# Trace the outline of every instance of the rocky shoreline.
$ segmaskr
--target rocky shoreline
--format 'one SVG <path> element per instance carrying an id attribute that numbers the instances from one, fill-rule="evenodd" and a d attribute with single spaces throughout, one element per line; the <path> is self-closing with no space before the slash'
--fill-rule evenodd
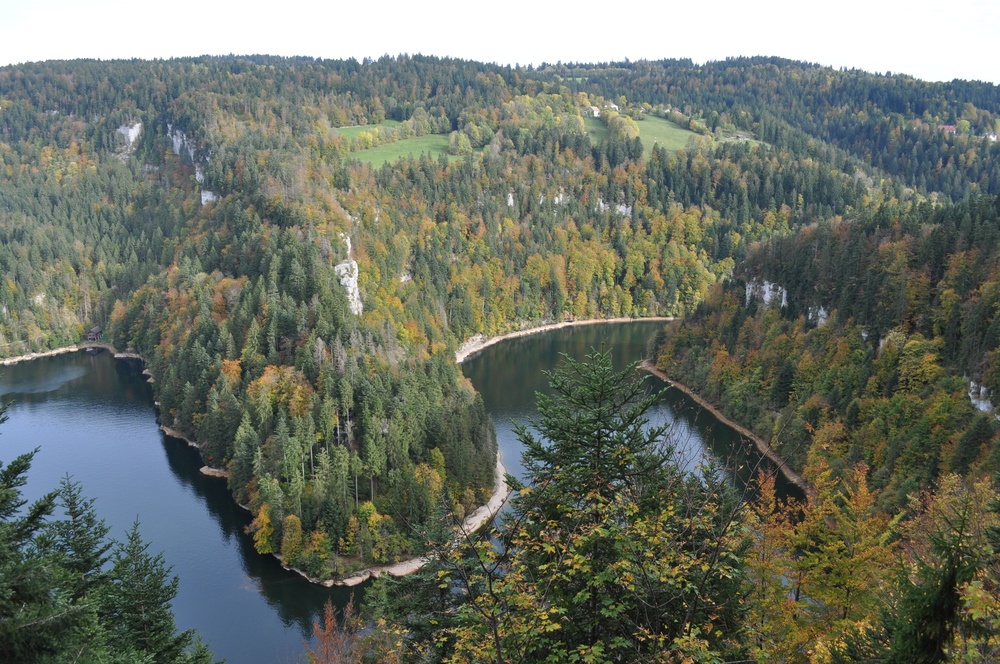
<path id="1" fill-rule="evenodd" d="M 685 385 L 668 377 L 666 373 L 656 367 L 652 361 L 647 360 L 640 364 L 638 368 L 651 374 L 682 391 L 703 408 L 709 411 L 719 421 L 730 427 L 747 439 L 753 441 L 758 451 L 774 463 L 785 477 L 789 481 L 808 495 L 811 494 L 811 486 L 796 472 L 770 447 L 769 443 L 746 428 L 728 418 L 714 406 Z"/>
<path id="2" fill-rule="evenodd" d="M 388 574 L 395 577 L 404 576 L 415 572 L 429 562 L 428 558 L 416 557 L 390 565 L 374 566 L 345 578 L 322 580 L 311 577 L 303 571 L 293 567 L 285 568 L 299 574 L 310 581 L 328 587 L 334 585 L 355 586 L 370 578 L 376 578 L 382 574 Z M 506 500 L 510 490 L 503 479 L 506 471 L 498 451 L 494 491 L 486 505 L 481 506 L 471 513 L 458 528 L 463 536 L 476 531 L 497 514 Z M 141 354 L 130 352 L 117 352 L 109 342 L 85 342 L 51 350 L 21 355 L 0 360 L 0 364 L 7 366 L 21 362 L 97 348 L 111 352 L 116 359 L 136 359 L 145 362 Z M 182 433 L 162 423 L 158 426 L 164 434 L 183 441 L 189 446 L 200 450 L 197 443 L 189 439 Z M 205 465 L 198 470 L 207 476 L 225 479 L 230 475 L 228 469 L 216 468 Z M 149 383 L 154 382 L 154 378 L 148 368 L 144 368 L 142 373 L 146 376 Z M 281 561 L 280 555 L 275 554 L 276 558 Z"/>
<path id="3" fill-rule="evenodd" d="M 456 352 L 456 363 L 460 364 L 470 357 L 488 347 L 505 340 L 575 326 L 608 323 L 623 323 L 645 321 L 671 321 L 672 317 L 649 317 L 645 318 L 622 318 L 577 320 L 546 324 L 491 337 L 477 335 L 464 342 Z M 462 524 L 456 527 L 457 538 L 465 537 L 479 529 L 498 514 L 508 497 L 511 490 L 504 480 L 506 470 L 498 450 L 493 492 L 487 503 L 479 507 L 465 518 Z M 311 582 L 330 587 L 334 585 L 355 586 L 369 579 L 385 574 L 396 577 L 412 574 L 429 562 L 428 557 L 416 557 L 390 565 L 374 566 L 343 578 L 321 580 L 310 576 L 300 569 L 284 566 L 288 570 L 296 572 Z M 128 352 L 116 352 L 112 345 L 106 342 L 91 342 L 2 360 L 3 365 L 92 348 L 102 348 L 114 353 L 115 358 L 144 359 L 140 354 Z M 198 445 L 178 431 L 161 423 L 160 428 L 166 435 L 182 440 L 192 447 L 200 449 Z M 228 478 L 228 470 L 203 466 L 199 472 L 211 477 Z M 142 371 L 150 383 L 155 380 L 147 368 Z M 722 415 L 711 409 L 722 420 Z M 281 561 L 280 555 L 275 554 L 276 558 Z"/>
<path id="4" fill-rule="evenodd" d="M 673 317 L 648 317 L 646 318 L 620 318 L 575 320 L 546 324 L 491 337 L 475 335 L 460 345 L 456 352 L 455 363 L 460 364 L 482 350 L 502 341 L 558 329 L 576 326 L 609 323 L 627 323 L 645 321 L 672 321 Z M 473 533 L 499 513 L 511 490 L 504 480 L 506 470 L 498 450 L 494 490 L 486 505 L 481 506 L 471 513 L 457 529 L 461 538 Z M 425 557 L 416 557 L 391 565 L 370 567 L 348 577 L 322 581 L 310 576 L 303 571 L 293 567 L 285 567 L 311 581 L 329 587 L 333 585 L 355 586 L 371 578 L 376 578 L 383 574 L 399 577 L 414 573 L 428 563 L 430 559 Z"/>
<path id="5" fill-rule="evenodd" d="M 162 432 L 171 437 L 185 441 L 189 446 L 200 450 L 199 446 L 194 442 L 187 438 L 181 433 L 160 423 L 160 428 Z"/>
<path id="6" fill-rule="evenodd" d="M 488 347 L 505 340 L 527 336 L 543 332 L 570 327 L 585 325 L 613 323 L 654 322 L 660 321 L 667 322 L 674 320 L 674 317 L 655 316 L 657 317 L 625 318 L 592 319 L 564 321 L 542 325 L 491 337 L 478 334 L 463 342 L 456 351 L 456 363 L 460 364 L 470 357 Z"/>
<path id="7" fill-rule="evenodd" d="M 47 351 L 34 352 L 6 358 L 0 359 L 0 365 L 8 366 L 22 362 L 74 352 L 96 349 L 106 350 L 112 353 L 116 359 L 136 359 L 144 361 L 144 358 L 140 354 L 132 352 L 117 352 L 109 342 L 82 342 L 74 345 L 61 347 Z"/>
<path id="8" fill-rule="evenodd" d="M 110 343 L 106 342 L 82 342 L 74 345 L 61 347 L 47 351 L 33 352 L 16 356 L 0 359 L 0 365 L 8 366 L 22 362 L 73 352 L 83 351 L 90 349 L 103 349 L 113 353 L 115 357 L 130 358 L 132 357 L 142 359 L 139 355 L 132 353 L 118 353 Z"/>
<path id="9" fill-rule="evenodd" d="M 310 582 L 330 588 L 335 585 L 353 587 L 358 585 L 371 578 L 377 578 L 384 573 L 397 578 L 411 574 L 419 570 L 432 559 L 425 557 L 416 557 L 404 560 L 394 564 L 373 566 L 347 576 L 324 580 L 311 576 L 299 568 L 285 565 L 279 553 L 272 553 L 284 569 L 298 574 Z M 456 539 L 467 536 L 477 531 L 500 511 L 511 490 L 504 480 L 506 470 L 498 450 L 495 471 L 494 491 L 488 502 L 468 515 L 460 526 L 456 527 Z M 199 471 L 208 476 L 228 478 L 230 471 L 203 466 Z M 196 447 L 196 445 L 173 430 L 161 425 L 161 430 L 171 436 L 184 440 L 190 445 Z M 245 511 L 252 511 L 245 505 L 240 505 Z"/>
<path id="10" fill-rule="evenodd" d="M 504 480 L 506 470 L 498 450 L 494 482 L 494 491 L 486 505 L 481 506 L 465 518 L 462 524 L 456 527 L 456 539 L 461 539 L 477 531 L 500 511 L 511 490 Z M 426 557 L 416 557 L 390 565 L 372 567 L 348 577 L 324 581 L 315 580 L 296 568 L 287 568 L 300 574 L 310 580 L 329 587 L 333 585 L 355 586 L 371 578 L 377 578 L 382 574 L 399 577 L 414 573 L 431 561 Z"/>

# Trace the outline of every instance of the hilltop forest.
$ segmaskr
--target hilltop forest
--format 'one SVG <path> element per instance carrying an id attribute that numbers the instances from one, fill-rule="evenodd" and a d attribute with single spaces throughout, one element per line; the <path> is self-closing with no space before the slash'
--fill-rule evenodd
<path id="1" fill-rule="evenodd" d="M 748 588 L 743 612 L 725 612 L 726 635 L 713 636 L 711 611 L 659 644 L 668 649 L 799 661 L 876 660 L 908 630 L 937 624 L 935 653 L 952 658 L 960 641 L 967 661 L 996 647 L 997 587 L 986 578 L 996 513 L 981 496 L 1000 463 L 987 396 L 1000 387 L 1000 290 L 997 271 L 1000 180 L 1000 87 L 974 82 L 937 83 L 770 58 L 739 58 L 699 65 L 683 60 L 514 67 L 403 54 L 364 62 L 262 56 L 34 63 L 0 68 L 0 357 L 72 345 L 98 325 L 115 348 L 140 353 L 148 364 L 163 425 L 197 444 L 207 465 L 226 470 L 234 499 L 252 510 L 255 547 L 322 579 L 422 554 L 447 515 L 461 519 L 493 492 L 497 442 L 483 404 L 454 362 L 454 350 L 467 339 L 565 319 L 678 316 L 651 344 L 657 365 L 770 443 L 814 489 L 802 503 L 783 504 L 762 479 L 759 500 L 739 513 L 744 546 L 728 539 L 725 594 Z M 966 558 L 926 534 L 974 494 L 979 537 Z M 964 567 L 939 585 L 950 603 L 939 615 L 916 616 L 922 584 L 960 558 Z M 456 661 L 476 661 L 460 646 L 475 641 L 457 624 L 454 638 L 413 648 Z M 828 580 L 864 557 L 875 561 L 863 588 Z M 400 155 L 375 168 L 369 155 L 389 147 Z M 437 152 L 406 151 L 428 137 L 440 137 Z M 685 147 L 668 147 L 656 131 L 682 138 Z M 529 529 L 505 540 L 524 544 L 539 533 Z M 706 537 L 707 524 L 690 525 L 691 537 Z M 857 549 L 832 551 L 832 542 L 855 542 Z M 842 531 L 849 522 L 860 524 L 855 541 Z M 656 490 L 674 494 L 672 475 Z"/>

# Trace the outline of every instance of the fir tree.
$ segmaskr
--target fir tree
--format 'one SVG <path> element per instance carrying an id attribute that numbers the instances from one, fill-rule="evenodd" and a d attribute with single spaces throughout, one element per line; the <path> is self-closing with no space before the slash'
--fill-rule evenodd
<path id="1" fill-rule="evenodd" d="M 77 610 L 57 585 L 59 577 L 57 564 L 50 552 L 39 546 L 38 540 L 44 526 L 44 519 L 54 511 L 57 492 L 46 494 L 22 511 L 27 504 L 21 497 L 21 487 L 26 484 L 26 474 L 36 451 L 18 456 L 4 468 L 0 462 L 0 662 L 36 662 L 44 656 L 58 652 L 62 634 L 72 626 Z M 4 409 L 0 407 L 0 422 L 5 421 Z"/>
<path id="2" fill-rule="evenodd" d="M 81 486 L 67 475 L 61 482 L 58 497 L 59 506 L 64 510 L 67 518 L 53 523 L 49 527 L 49 535 L 53 541 L 53 548 L 60 554 L 63 568 L 69 573 L 73 599 L 80 599 L 89 596 L 92 590 L 102 584 L 105 578 L 102 568 L 108 560 L 107 552 L 112 547 L 105 539 L 109 530 L 104 520 L 98 517 L 93 507 L 94 500 L 83 498 Z"/>
<path id="3" fill-rule="evenodd" d="M 554 396 L 539 395 L 536 434 L 521 426 L 519 432 L 530 481 L 525 485 L 508 476 L 508 483 L 520 492 L 499 532 L 469 539 L 463 549 L 444 544 L 438 550 L 440 568 L 427 570 L 434 588 L 414 589 L 414 581 L 398 583 L 401 593 L 420 600 L 401 603 L 387 588 L 378 608 L 390 617 L 397 616 L 399 630 L 411 635 L 414 653 L 432 648 L 452 662 L 631 661 L 680 661 L 685 655 L 713 657 L 742 655 L 739 619 L 742 613 L 742 554 L 746 545 L 742 506 L 724 478 L 710 467 L 697 476 L 679 469 L 663 427 L 650 427 L 648 413 L 660 395 L 647 393 L 631 367 L 615 373 L 609 353 L 596 352 L 584 364 L 569 359 L 549 377 Z M 427 643 L 435 623 L 441 626 L 432 646 Z M 446 592 L 453 582 L 463 589 L 461 593 Z M 492 536 L 497 534 L 505 546 L 498 549 Z M 432 614 L 413 610 L 425 605 Z"/>
<path id="4" fill-rule="evenodd" d="M 177 595 L 179 580 L 176 576 L 170 578 L 170 568 L 166 566 L 162 554 L 151 555 L 148 551 L 150 544 L 142 541 L 137 520 L 127 534 L 126 541 L 116 545 L 111 558 L 113 566 L 109 573 L 110 582 L 104 589 L 100 598 L 101 616 L 110 634 L 109 643 L 115 652 L 133 652 L 141 656 L 150 656 L 152 664 L 169 664 L 181 660 L 186 648 L 193 643 L 195 631 L 177 632 L 170 603 Z"/>

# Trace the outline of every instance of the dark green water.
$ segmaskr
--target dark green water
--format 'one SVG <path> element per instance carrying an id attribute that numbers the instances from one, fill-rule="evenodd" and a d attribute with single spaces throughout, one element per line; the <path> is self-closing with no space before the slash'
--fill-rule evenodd
<path id="1" fill-rule="evenodd" d="M 481 394 L 495 424 L 499 448 L 508 471 L 521 478 L 520 445 L 513 431 L 514 422 L 525 424 L 535 415 L 535 392 L 548 392 L 548 378 L 541 372 L 555 368 L 564 354 L 581 361 L 595 350 L 610 349 L 616 371 L 645 358 L 647 343 L 663 323 L 641 322 L 598 324 L 567 328 L 508 340 L 487 348 L 463 363 L 462 370 Z M 731 469 L 737 486 L 746 486 L 760 464 L 770 465 L 731 428 L 719 422 L 682 392 L 673 388 L 665 390 L 663 401 L 650 412 L 651 425 L 667 424 L 681 464 L 692 470 L 712 457 L 723 460 Z M 652 391 L 669 387 L 654 376 L 647 376 L 646 381 Z M 781 485 L 778 490 L 788 490 L 787 485 Z"/>
<path id="2" fill-rule="evenodd" d="M 33 499 L 56 487 L 66 472 L 82 483 L 85 494 L 96 499 L 96 508 L 119 539 L 137 518 L 152 551 L 161 551 L 182 582 L 174 605 L 179 629 L 198 628 L 218 657 L 226 657 L 231 664 L 304 661 L 303 643 L 328 597 L 340 606 L 346 603 L 350 590 L 315 586 L 282 569 L 274 558 L 257 554 L 244 530 L 250 516 L 231 501 L 224 480 L 202 476 L 197 452 L 181 441 L 163 435 L 157 426 L 151 392 L 136 361 L 115 359 L 108 353 L 91 356 L 81 351 L 1 368 L 0 401 L 12 402 L 7 423 L 0 427 L 0 460 L 6 462 L 19 454 L 40 446 L 28 478 L 26 496 Z M 578 359 L 605 343 L 618 366 L 643 357 L 646 343 L 659 324 L 642 322 L 577 327 L 505 341 L 466 361 L 461 368 L 481 393 L 494 420 L 505 464 L 512 473 L 520 473 L 519 448 L 511 429 L 511 420 L 525 421 L 534 414 L 535 391 L 548 387 L 541 370 L 554 368 L 562 351 Z M 706 457 L 705 440 L 712 454 L 735 459 L 746 468 L 753 457 L 741 457 L 739 437 L 692 404 L 684 395 L 672 389 L 654 415 L 656 422 L 670 421 L 677 445 L 692 468 Z"/>
<path id="3" fill-rule="evenodd" d="M 198 628 L 218 657 L 226 657 L 231 664 L 303 661 L 303 638 L 311 633 L 311 623 L 329 596 L 338 604 L 347 603 L 348 591 L 318 587 L 281 568 L 272 556 L 258 556 L 244 530 L 250 516 L 233 502 L 223 480 L 202 475 L 197 452 L 182 441 L 162 435 L 156 422 L 151 392 L 138 361 L 114 359 L 107 351 L 93 357 L 81 351 L 4 367 L 0 385 L 0 400 L 14 403 L 8 411 L 9 421 L 0 427 L 0 458 L 6 462 L 18 454 L 40 447 L 28 476 L 27 497 L 36 498 L 54 488 L 67 472 L 83 485 L 84 494 L 96 499 L 96 509 L 112 528 L 111 535 L 120 539 L 137 518 L 152 551 L 161 551 L 181 581 L 174 607 L 179 629 Z"/>

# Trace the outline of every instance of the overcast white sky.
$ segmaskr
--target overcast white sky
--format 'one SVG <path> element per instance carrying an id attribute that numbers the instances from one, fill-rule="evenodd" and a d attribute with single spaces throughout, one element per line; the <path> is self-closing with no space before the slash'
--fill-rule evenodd
<path id="1" fill-rule="evenodd" d="M 655 0 L 567 2 L 521 0 L 446 2 L 407 0 L 309 2 L 304 0 L 264 1 L 173 0 L 124 2 L 117 0 L 0 0 L 0 65 L 50 59 L 85 58 L 164 58 L 205 54 L 260 53 L 358 59 L 405 52 L 452 56 L 505 64 L 685 57 L 701 62 L 740 55 L 774 55 L 834 66 L 906 73 L 927 80 L 975 79 L 1000 83 L 1000 0 L 928 1 L 847 0 L 832 2 L 809 0 Z"/>

